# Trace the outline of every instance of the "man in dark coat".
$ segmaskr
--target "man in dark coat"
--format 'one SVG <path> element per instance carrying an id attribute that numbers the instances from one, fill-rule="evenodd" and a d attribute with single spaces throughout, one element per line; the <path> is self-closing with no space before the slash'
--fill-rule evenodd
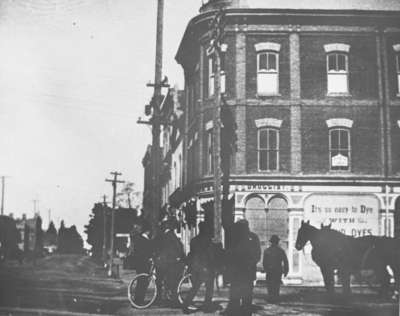
<path id="1" fill-rule="evenodd" d="M 155 245 L 155 264 L 157 271 L 157 278 L 158 298 L 162 299 L 163 287 L 167 292 L 165 294 L 169 295 L 169 299 L 176 303 L 177 301 L 177 289 L 184 265 L 183 260 L 185 256 L 182 243 L 176 235 L 174 231 L 176 224 L 173 220 L 167 220 L 161 224 L 161 231 L 154 241 Z"/>
<path id="2" fill-rule="evenodd" d="M 154 248 L 153 243 L 150 239 L 150 227 L 147 223 L 143 223 L 138 230 L 134 232 L 132 241 L 133 245 L 133 264 L 137 274 L 144 273 L 149 273 L 151 265 L 150 259 L 153 257 Z M 135 298 L 138 304 L 143 304 L 147 284 L 146 280 L 140 279 L 136 286 L 135 293 Z"/>
<path id="3" fill-rule="evenodd" d="M 199 234 L 190 241 L 190 251 L 187 257 L 186 262 L 189 266 L 192 277 L 192 289 L 190 290 L 183 303 L 183 313 L 189 313 L 197 308 L 191 305 L 193 299 L 197 293 L 202 283 L 205 283 L 206 290 L 205 295 L 205 299 L 203 309 L 205 311 L 211 311 L 212 307 L 212 299 L 214 287 L 214 282 L 217 257 L 217 247 L 213 244 L 211 232 L 207 228 L 205 221 L 198 224 L 199 230 Z"/>
<path id="4" fill-rule="evenodd" d="M 226 259 L 227 261 L 227 267 L 231 284 L 230 291 L 230 297 L 227 309 L 224 314 L 234 316 L 247 316 L 252 315 L 252 301 L 254 282 L 256 278 L 256 266 L 261 256 L 260 244 L 258 236 L 250 231 L 247 220 L 241 220 L 233 225 L 233 230 L 232 234 L 233 238 L 231 246 L 227 251 Z"/>
<path id="5" fill-rule="evenodd" d="M 279 294 L 282 274 L 286 277 L 288 273 L 288 260 L 286 255 L 283 249 L 279 245 L 279 237 L 276 235 L 272 235 L 270 239 L 271 245 L 269 248 L 265 249 L 263 259 L 263 267 L 266 273 L 267 286 L 269 298 L 271 302 L 276 302 L 279 298 Z"/>

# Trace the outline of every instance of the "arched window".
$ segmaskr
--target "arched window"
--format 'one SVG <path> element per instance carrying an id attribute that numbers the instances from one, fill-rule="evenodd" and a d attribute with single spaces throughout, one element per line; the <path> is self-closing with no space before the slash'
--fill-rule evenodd
<path id="1" fill-rule="evenodd" d="M 393 48 L 395 52 L 395 61 L 396 65 L 397 81 L 397 95 L 400 96 L 400 44 L 397 44 L 393 46 Z"/>
<path id="2" fill-rule="evenodd" d="M 259 43 L 255 45 L 255 47 L 257 54 L 257 91 L 258 95 L 263 96 L 279 95 L 279 58 L 280 44 L 267 42 L 268 43 Z"/>
<path id="3" fill-rule="evenodd" d="M 280 147 L 279 140 L 279 129 L 283 121 L 272 118 L 265 118 L 263 119 L 256 120 L 256 125 L 258 129 L 258 171 L 275 171 L 279 170 L 279 151 Z"/>
<path id="4" fill-rule="evenodd" d="M 208 56 L 208 83 L 209 83 L 208 87 L 209 97 L 213 96 L 215 92 L 215 77 L 216 67 L 215 58 L 215 54 L 213 54 Z M 223 44 L 221 45 L 220 56 L 220 83 L 221 93 L 225 93 L 226 81 L 225 62 L 226 64 L 226 53 L 228 46 L 227 44 Z"/>
<path id="5" fill-rule="evenodd" d="M 349 85 L 348 54 L 350 49 L 350 45 L 335 43 L 337 44 L 329 44 L 324 46 L 325 51 L 327 54 L 327 93 L 332 95 L 339 94 L 349 94 Z"/>
<path id="6" fill-rule="evenodd" d="M 351 129 L 353 122 L 352 120 L 344 119 L 332 119 L 327 121 L 327 123 L 329 130 L 329 148 L 330 166 L 330 170 L 337 171 L 341 170 L 346 171 L 350 171 L 351 161 Z"/>

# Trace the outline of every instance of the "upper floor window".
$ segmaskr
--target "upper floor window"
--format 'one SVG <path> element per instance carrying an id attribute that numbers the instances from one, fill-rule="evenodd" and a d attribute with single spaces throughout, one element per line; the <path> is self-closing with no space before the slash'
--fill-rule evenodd
<path id="1" fill-rule="evenodd" d="M 257 94 L 261 96 L 279 95 L 279 58 L 280 44 L 267 42 L 265 43 L 259 43 L 255 45 L 255 47 L 257 54 Z"/>
<path id="2" fill-rule="evenodd" d="M 350 46 L 346 44 L 340 44 L 329 44 L 324 46 L 325 51 L 327 54 L 327 90 L 328 94 L 349 94 L 349 86 L 348 55 Z"/>
<path id="3" fill-rule="evenodd" d="M 279 170 L 279 130 L 283 121 L 277 119 L 271 118 L 265 118 L 263 119 L 259 119 L 255 121 L 256 125 L 258 129 L 258 167 L 259 171 L 275 171 Z"/>
<path id="4" fill-rule="evenodd" d="M 208 89 L 209 95 L 210 97 L 214 95 L 215 93 L 215 83 L 216 61 L 214 53 L 213 55 L 208 56 Z M 226 62 L 225 60 L 226 58 L 227 44 L 222 44 L 221 46 L 220 57 L 220 81 L 221 93 L 225 93 L 226 85 L 226 79 L 225 66 Z"/>
<path id="5" fill-rule="evenodd" d="M 353 122 L 347 119 L 332 119 L 327 121 L 327 123 L 329 130 L 329 148 L 330 166 L 330 170 L 335 171 L 341 170 L 344 171 L 349 171 L 351 163 L 351 141 L 350 143 L 351 136 L 350 132 Z"/>
<path id="6" fill-rule="evenodd" d="M 393 46 L 394 49 L 396 54 L 395 57 L 396 61 L 396 65 L 397 81 L 397 95 L 400 96 L 400 44 L 397 44 Z"/>
<path id="7" fill-rule="evenodd" d="M 210 174 L 214 172 L 213 152 L 213 123 L 214 122 L 210 121 L 206 124 L 206 146 L 207 152 L 206 171 L 209 175 Z"/>

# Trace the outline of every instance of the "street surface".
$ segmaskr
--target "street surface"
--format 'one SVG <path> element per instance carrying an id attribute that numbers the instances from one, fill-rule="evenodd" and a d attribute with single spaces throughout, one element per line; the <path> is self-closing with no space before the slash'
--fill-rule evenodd
<path id="1" fill-rule="evenodd" d="M 24 315 L 61 315 L 70 316 L 103 315 L 183 315 L 180 309 L 163 306 L 153 306 L 145 310 L 138 310 L 131 307 L 127 299 L 126 292 L 128 283 L 135 274 L 131 271 L 121 271 L 121 279 L 110 279 L 106 277 L 106 271 L 87 257 L 69 255 L 57 255 L 39 260 L 35 266 L 31 263 L 24 263 L 21 267 L 16 263 L 7 263 L 0 267 L 0 315 L 15 316 Z M 258 285 L 254 292 L 254 315 L 271 315 L 344 316 L 398 316 L 398 304 L 394 301 L 387 299 L 382 299 L 375 293 L 368 288 L 354 288 L 351 296 L 343 297 L 337 288 L 338 294 L 329 298 L 322 287 L 282 287 L 282 301 L 278 304 L 271 304 L 267 302 L 266 289 L 264 285 Z M 228 288 L 215 290 L 214 301 L 222 310 L 226 307 L 228 300 Z M 206 314 L 200 311 L 191 315 L 219 315 L 218 311 Z"/>

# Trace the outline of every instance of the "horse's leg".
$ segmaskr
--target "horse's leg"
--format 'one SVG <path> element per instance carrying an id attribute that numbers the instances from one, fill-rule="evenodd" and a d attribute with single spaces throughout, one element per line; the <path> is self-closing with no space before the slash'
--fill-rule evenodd
<path id="1" fill-rule="evenodd" d="M 340 269 L 339 272 L 340 277 L 342 285 L 342 288 L 343 294 L 348 295 L 346 294 L 351 294 L 350 279 L 350 272 L 346 269 Z"/>
<path id="2" fill-rule="evenodd" d="M 331 267 L 320 266 L 320 269 L 323 276 L 325 287 L 329 294 L 333 294 L 334 292 L 334 278 L 333 269 L 329 268 Z"/>

